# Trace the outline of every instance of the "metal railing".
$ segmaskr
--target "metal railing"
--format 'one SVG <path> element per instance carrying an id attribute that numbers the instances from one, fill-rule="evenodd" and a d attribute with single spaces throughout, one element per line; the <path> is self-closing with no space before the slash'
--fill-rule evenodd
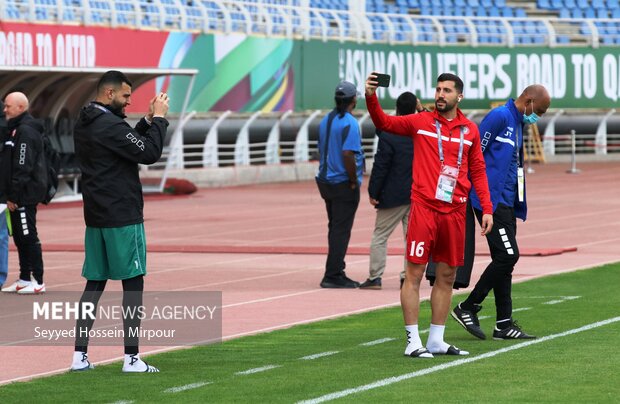
<path id="1" fill-rule="evenodd" d="M 137 0 L 52 0 L 45 2 L 31 0 L 2 0 L 0 4 L 0 19 L 4 21 L 22 21 L 36 23 L 76 24 L 211 33 L 229 33 L 236 32 L 252 35 L 278 36 L 299 39 L 313 39 L 347 41 L 355 41 L 360 43 L 423 44 L 487 46 L 592 46 L 620 44 L 620 22 L 616 19 L 572 19 L 551 17 L 497 17 L 451 16 L 377 13 L 304 7 L 243 0 L 198 0 L 188 3 L 177 0 L 153 0 L 149 2 Z"/>
<path id="2" fill-rule="evenodd" d="M 187 169 L 216 167 L 300 163 L 318 159 L 317 141 L 318 135 L 318 124 L 328 111 L 316 110 L 292 115 L 291 111 L 280 113 L 270 113 L 262 117 L 260 112 L 251 115 L 228 112 L 223 113 L 217 119 L 209 118 L 213 123 L 205 129 L 205 140 L 200 142 L 191 144 L 185 143 L 176 150 L 174 158 L 183 160 L 182 167 Z M 611 111 L 599 121 L 598 130 L 591 133 L 576 133 L 575 138 L 575 151 L 577 155 L 591 155 L 614 154 L 620 157 L 620 134 L 607 133 L 607 125 L 602 125 L 611 115 Z M 545 146 L 545 156 L 568 155 L 572 154 L 572 138 L 570 133 L 556 133 L 553 123 L 564 111 L 558 111 L 548 123 L 542 139 Z M 365 112 L 357 112 L 356 117 L 361 126 L 362 144 L 366 158 L 371 158 L 376 152 L 377 143 L 373 125 Z M 266 140 L 262 137 L 251 136 L 252 126 L 263 117 L 267 117 L 274 123 Z M 247 120 L 241 124 L 237 134 L 230 127 L 226 128 L 227 138 L 220 142 L 220 131 L 226 120 Z M 149 170 L 163 169 L 170 154 L 171 147 L 166 147 L 161 160 L 156 164 L 149 166 Z M 289 136 L 282 138 L 279 125 L 287 125 Z M 529 131 L 525 131 L 525 143 L 529 143 Z M 291 129 L 295 136 L 290 136 Z M 240 136 L 241 131 L 247 134 Z"/>

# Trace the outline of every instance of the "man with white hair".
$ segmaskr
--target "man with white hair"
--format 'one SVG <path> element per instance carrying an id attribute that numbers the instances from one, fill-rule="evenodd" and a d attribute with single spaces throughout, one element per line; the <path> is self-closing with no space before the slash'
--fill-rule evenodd
<path id="1" fill-rule="evenodd" d="M 25 94 L 18 92 L 12 92 L 5 97 L 4 104 L 4 111 L 7 122 L 9 135 L 4 147 L 11 147 L 11 161 L 6 194 L 7 206 L 10 212 L 14 241 L 18 251 L 20 271 L 19 279 L 8 287 L 3 288 L 2 292 L 25 294 L 40 294 L 45 292 L 45 285 L 43 279 L 44 268 L 43 264 L 41 244 L 38 236 L 36 224 L 37 204 L 44 199 L 47 189 L 47 175 L 45 161 L 43 154 L 43 126 L 28 113 L 29 101 Z"/>

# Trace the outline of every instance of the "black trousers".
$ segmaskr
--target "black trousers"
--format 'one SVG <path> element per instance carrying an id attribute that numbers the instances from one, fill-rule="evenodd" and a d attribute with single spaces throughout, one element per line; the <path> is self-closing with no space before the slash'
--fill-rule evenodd
<path id="1" fill-rule="evenodd" d="M 143 303 L 143 293 L 144 285 L 143 274 L 136 277 L 122 280 L 123 292 L 123 298 L 122 302 L 123 312 L 123 323 L 125 354 L 137 354 L 139 351 L 139 338 L 135 334 L 130 333 L 130 329 L 134 330 L 138 330 L 141 324 L 141 320 L 138 309 Z M 92 304 L 96 308 L 103 293 L 107 282 L 106 280 L 98 281 L 88 280 L 87 282 L 79 304 L 80 309 L 78 318 L 76 322 L 76 330 L 75 351 L 87 352 L 89 341 L 88 334 L 92 328 L 95 320 L 82 313 L 83 303 L 87 302 Z"/>
<path id="2" fill-rule="evenodd" d="M 10 213 L 13 237 L 18 252 L 20 271 L 20 279 L 26 281 L 30 281 L 30 273 L 39 284 L 43 283 L 44 266 L 43 265 L 41 244 L 38 235 L 36 224 L 36 219 L 37 209 L 35 205 L 21 207 Z"/>
<path id="3" fill-rule="evenodd" d="M 325 203 L 328 219 L 328 254 L 325 269 L 325 278 L 329 278 L 333 279 L 342 276 L 344 270 L 346 266 L 344 259 L 347 251 L 356 211 L 358 207 L 360 199 L 360 193 L 359 186 L 352 190 L 349 183 L 331 184 L 324 183 L 317 181 L 318 188 Z"/>
<path id="4" fill-rule="evenodd" d="M 482 303 L 490 291 L 493 290 L 495 298 L 497 321 L 510 319 L 512 314 L 512 302 L 511 295 L 512 273 L 519 258 L 519 250 L 516 238 L 516 220 L 513 208 L 499 203 L 493 215 L 494 224 L 492 230 L 486 237 L 490 250 L 492 262 L 487 267 L 467 299 L 463 302 L 465 307 Z M 482 212 L 474 209 L 477 219 L 481 223 Z"/>

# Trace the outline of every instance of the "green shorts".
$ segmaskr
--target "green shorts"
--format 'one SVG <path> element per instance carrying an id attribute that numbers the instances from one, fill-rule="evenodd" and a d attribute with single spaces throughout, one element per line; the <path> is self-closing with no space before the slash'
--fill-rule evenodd
<path id="1" fill-rule="evenodd" d="M 118 280 L 129 279 L 141 275 L 146 275 L 146 242 L 143 222 L 122 227 L 104 228 L 86 227 L 85 238 L 85 258 L 81 275 L 88 280 Z"/>

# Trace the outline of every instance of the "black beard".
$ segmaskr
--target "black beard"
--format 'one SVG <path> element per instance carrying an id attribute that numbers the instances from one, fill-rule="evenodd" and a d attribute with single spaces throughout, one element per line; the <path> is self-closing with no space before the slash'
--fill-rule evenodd
<path id="1" fill-rule="evenodd" d="M 125 120 L 126 116 L 123 112 L 123 106 L 115 106 L 112 104 L 108 104 L 110 105 L 106 105 L 106 107 L 109 111 Z"/>

